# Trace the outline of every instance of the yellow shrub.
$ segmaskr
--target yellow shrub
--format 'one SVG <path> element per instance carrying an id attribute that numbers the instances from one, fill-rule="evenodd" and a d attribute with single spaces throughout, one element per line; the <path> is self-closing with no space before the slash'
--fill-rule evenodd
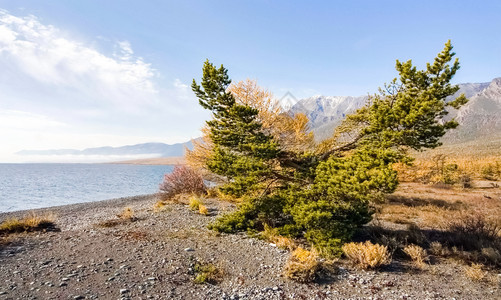
<path id="1" fill-rule="evenodd" d="M 314 251 L 309 251 L 300 247 L 298 247 L 290 256 L 284 268 L 283 275 L 287 278 L 300 282 L 310 282 L 314 280 L 317 273 L 321 266 L 318 260 L 318 254 Z"/>
<path id="2" fill-rule="evenodd" d="M 410 256 L 413 262 L 416 267 L 421 268 L 425 266 L 425 262 L 428 260 L 428 256 L 425 249 L 417 245 L 411 244 L 412 245 L 407 245 L 403 250 L 406 254 Z"/>
<path id="3" fill-rule="evenodd" d="M 208 210 L 206 206 L 202 204 L 199 204 L 199 213 L 203 215 L 207 215 L 209 214 Z"/>
<path id="4" fill-rule="evenodd" d="M 382 245 L 376 244 L 372 244 L 369 240 L 364 243 L 348 243 L 343 245 L 342 249 L 347 258 L 348 258 L 352 261 L 357 265 L 364 269 L 376 268 L 381 266 L 391 264 L 391 255 L 388 251 L 387 247 Z"/>

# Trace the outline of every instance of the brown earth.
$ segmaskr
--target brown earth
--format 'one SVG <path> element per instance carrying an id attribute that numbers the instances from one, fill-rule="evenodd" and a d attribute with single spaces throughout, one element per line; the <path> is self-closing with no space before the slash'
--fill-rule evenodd
<path id="1" fill-rule="evenodd" d="M 155 212 L 153 206 L 157 200 L 155 194 L 99 202 L 70 205 L 36 210 L 36 214 L 54 213 L 57 217 L 56 224 L 59 231 L 14 234 L 10 236 L 0 244 L 0 299 L 497 299 L 501 299 L 500 272 L 491 270 L 487 280 L 477 282 L 470 279 L 464 274 L 464 263 L 447 259 L 435 259 L 423 269 L 415 269 L 408 260 L 395 259 L 391 265 L 378 271 L 362 271 L 341 260 L 336 274 L 315 283 L 305 284 L 297 283 L 284 278 L 281 274 L 289 253 L 265 241 L 249 237 L 245 234 L 229 235 L 218 235 L 205 228 L 219 214 L 235 209 L 233 204 L 211 200 L 205 201 L 211 215 L 206 216 L 190 211 L 185 204 L 168 204 L 163 211 Z M 193 266 L 196 261 L 211 262 L 225 272 L 220 282 L 216 284 L 196 284 Z M 119 220 L 117 216 L 126 206 L 134 210 L 135 221 L 116 222 L 115 226 L 104 227 L 97 224 L 109 220 Z M 12 216 L 22 216 L 27 212 L 0 213 L 0 222 Z M 497 191 L 481 191 L 482 195 L 489 193 L 491 198 L 501 196 Z M 410 187 L 403 184 L 402 191 Z"/>

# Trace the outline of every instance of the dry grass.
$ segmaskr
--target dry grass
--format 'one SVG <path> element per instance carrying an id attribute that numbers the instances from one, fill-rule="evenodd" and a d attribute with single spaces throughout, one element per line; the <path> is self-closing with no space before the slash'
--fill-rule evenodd
<path id="1" fill-rule="evenodd" d="M 202 202 L 200 198 L 198 196 L 192 195 L 189 199 L 189 204 L 188 204 L 190 209 L 194 211 L 198 211 Z"/>
<path id="2" fill-rule="evenodd" d="M 349 259 L 355 264 L 363 269 L 372 269 L 387 265 L 391 263 L 391 255 L 386 246 L 381 245 L 377 244 L 372 244 L 369 240 L 364 243 L 348 243 L 343 245 L 342 249 L 345 256 Z"/>
<path id="3" fill-rule="evenodd" d="M 412 260 L 414 265 L 419 268 L 423 268 L 428 260 L 428 256 L 426 250 L 419 246 L 413 244 L 406 246 L 403 250 Z"/>
<path id="4" fill-rule="evenodd" d="M 481 281 L 485 279 L 488 273 L 489 272 L 484 271 L 483 268 L 484 266 L 481 264 L 479 264 L 474 263 L 469 266 L 465 266 L 464 269 L 464 274 L 470 279 L 476 281 Z"/>
<path id="5" fill-rule="evenodd" d="M 446 154 L 439 151 L 431 151 L 419 154 L 414 162 L 413 166 L 408 166 L 401 164 L 396 165 L 395 168 L 399 173 L 399 179 L 404 182 L 442 183 L 457 184 L 465 181 L 464 175 L 468 175 L 472 179 L 501 180 L 501 160 L 499 155 L 485 154 L 487 155 L 480 155 L 477 153 L 472 153 L 460 155 L 455 155 L 450 153 Z"/>
<path id="6" fill-rule="evenodd" d="M 121 213 L 116 216 L 119 218 L 119 219 L 131 221 L 131 220 L 135 219 L 134 213 L 133 209 L 129 207 L 125 207 Z"/>
<path id="7" fill-rule="evenodd" d="M 137 221 L 138 219 L 134 214 L 134 213 L 133 209 L 129 207 L 125 207 L 122 211 L 122 212 L 116 215 L 117 219 L 112 219 L 103 221 L 98 223 L 97 225 L 101 227 L 105 227 L 107 228 L 125 224 Z"/>
<path id="8" fill-rule="evenodd" d="M 316 278 L 317 274 L 321 267 L 318 254 L 314 251 L 310 251 L 299 247 L 292 252 L 284 268 L 283 275 L 287 278 L 300 282 L 304 283 L 313 281 Z"/>
<path id="9" fill-rule="evenodd" d="M 21 232 L 40 231 L 44 231 L 54 229 L 55 225 L 54 221 L 55 219 L 54 215 L 45 215 L 41 216 L 36 214 L 32 212 L 20 219 L 18 218 L 11 218 L 4 221 L 0 224 L 0 235 Z"/>
<path id="10" fill-rule="evenodd" d="M 294 240 L 290 238 L 279 235 L 277 229 L 265 224 L 264 229 L 260 234 L 261 238 L 262 238 L 276 245 L 278 248 L 287 250 L 291 251 L 295 249 L 296 249 L 297 246 Z"/>
<path id="11" fill-rule="evenodd" d="M 160 200 L 156 202 L 153 207 L 153 211 L 157 213 L 169 210 L 168 202 L 166 201 Z"/>

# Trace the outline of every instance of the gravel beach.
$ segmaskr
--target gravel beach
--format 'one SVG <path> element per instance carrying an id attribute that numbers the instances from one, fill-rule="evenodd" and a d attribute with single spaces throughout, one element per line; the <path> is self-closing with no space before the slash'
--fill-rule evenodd
<path id="1" fill-rule="evenodd" d="M 388 267 L 379 271 L 361 271 L 341 260 L 336 276 L 318 283 L 302 284 L 285 279 L 281 274 L 289 253 L 265 241 L 249 237 L 244 234 L 220 235 L 208 230 L 206 226 L 219 214 L 235 209 L 233 204 L 211 200 L 205 201 L 210 213 L 208 217 L 191 211 L 183 204 L 169 204 L 161 211 L 154 211 L 153 206 L 158 199 L 155 194 L 96 202 L 70 205 L 33 210 L 37 214 L 53 214 L 58 231 L 24 233 L 11 235 L 0 246 L 0 299 L 501 299 L 499 281 L 473 282 L 464 276 L 461 266 L 453 261 L 442 261 L 429 266 L 429 271 L 416 270 L 404 262 L 395 261 Z M 193 264 L 198 261 L 209 262 L 219 267 L 225 273 L 218 284 L 198 284 L 194 282 Z M 133 222 L 126 222 L 107 227 L 98 225 L 108 220 L 115 220 L 124 207 L 131 207 L 137 219 Z M 26 215 L 27 211 L 0 213 L 0 222 L 11 217 Z"/>

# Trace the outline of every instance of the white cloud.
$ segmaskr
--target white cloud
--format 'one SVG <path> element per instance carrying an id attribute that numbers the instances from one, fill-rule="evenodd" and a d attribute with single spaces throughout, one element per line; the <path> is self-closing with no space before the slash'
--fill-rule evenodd
<path id="1" fill-rule="evenodd" d="M 18 162 L 22 160 L 13 153 L 22 150 L 60 149 L 64 148 L 79 149 L 104 146 L 117 146 L 149 142 L 163 142 L 167 143 L 182 142 L 200 135 L 199 130 L 207 113 L 199 107 L 189 86 L 180 79 L 166 79 L 142 58 L 136 55 L 130 42 L 125 39 L 111 46 L 109 40 L 99 39 L 99 48 L 110 46 L 110 56 L 96 49 L 96 41 L 84 42 L 74 39 L 75 35 L 43 23 L 34 16 L 18 17 L 0 9 L 0 144 L 0 162 Z M 164 86 L 160 86 L 159 79 L 164 79 Z"/>
<path id="2" fill-rule="evenodd" d="M 89 101 L 108 101 L 122 106 L 126 109 L 132 109 L 136 106 L 151 102 L 158 91 L 153 81 L 156 73 L 150 64 L 146 63 L 140 58 L 134 57 L 134 53 L 128 40 L 117 43 L 120 53 L 114 57 L 109 57 L 82 43 L 66 37 L 64 33 L 52 26 L 43 25 L 35 16 L 21 17 L 15 17 L 4 11 L 0 11 L 0 64 L 10 66 L 14 70 L 50 87 L 76 90 L 84 94 Z"/>
<path id="3" fill-rule="evenodd" d="M 0 127 L 4 130 L 10 129 L 25 130 L 45 130 L 57 127 L 64 127 L 65 124 L 52 119 L 46 116 L 27 112 L 11 110 L 0 110 Z"/>

